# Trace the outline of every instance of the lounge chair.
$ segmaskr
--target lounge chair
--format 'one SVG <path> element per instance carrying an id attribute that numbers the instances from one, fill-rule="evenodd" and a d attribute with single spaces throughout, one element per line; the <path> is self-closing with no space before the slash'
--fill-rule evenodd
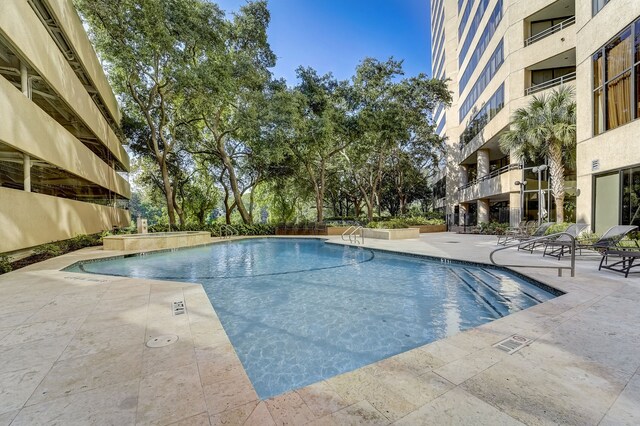
<path id="1" fill-rule="evenodd" d="M 576 249 L 580 251 L 580 255 L 583 249 L 596 251 L 602 253 L 609 249 L 615 249 L 623 238 L 629 233 L 637 229 L 639 227 L 632 225 L 617 225 L 610 228 L 594 243 L 580 243 L 576 244 Z"/>
<path id="2" fill-rule="evenodd" d="M 571 245 L 571 238 L 567 235 L 561 235 L 554 239 L 545 242 L 543 256 L 551 256 L 556 257 L 559 259 L 566 253 L 570 253 Z M 565 232 L 576 238 L 586 229 L 587 229 L 589 225 L 584 223 L 577 223 L 569 226 Z"/>
<path id="3" fill-rule="evenodd" d="M 628 248 L 616 247 L 618 248 L 608 249 L 604 251 L 598 270 L 607 269 L 616 272 L 624 273 L 625 277 L 628 277 L 629 273 L 638 273 L 639 271 L 630 272 L 632 268 L 640 266 L 640 263 L 634 263 L 640 256 L 640 248 Z M 621 259 L 610 264 L 609 263 L 610 258 Z"/>
<path id="4" fill-rule="evenodd" d="M 541 237 L 543 237 L 548 229 L 556 222 L 545 222 L 540 225 L 531 235 L 515 238 L 517 240 L 521 242 L 521 243 Z M 518 250 L 527 250 L 531 252 L 538 246 L 543 244 L 541 243 L 543 242 L 535 241 L 530 243 L 523 246 L 518 246 Z"/>
<path id="5" fill-rule="evenodd" d="M 518 227 L 510 227 L 506 229 L 504 235 L 498 235 L 498 240 L 496 244 L 499 245 L 506 245 L 510 241 L 514 240 L 515 237 L 522 236 L 530 234 L 528 231 L 530 227 L 530 222 L 524 220 L 519 223 Z"/>
<path id="6" fill-rule="evenodd" d="M 498 236 L 498 245 L 505 245 L 509 242 L 530 237 L 536 230 L 538 226 L 535 220 L 527 221 L 520 222 L 519 227 L 509 228 L 503 236 Z"/>

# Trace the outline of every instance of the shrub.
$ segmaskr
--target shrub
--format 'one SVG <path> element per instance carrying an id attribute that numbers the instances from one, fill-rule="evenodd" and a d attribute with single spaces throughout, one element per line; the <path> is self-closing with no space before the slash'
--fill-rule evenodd
<path id="1" fill-rule="evenodd" d="M 409 223 L 404 219 L 398 218 L 382 221 L 375 221 L 369 222 L 366 226 L 367 228 L 388 229 L 396 229 L 405 228 L 409 227 Z"/>
<path id="2" fill-rule="evenodd" d="M 562 222 L 550 226 L 545 233 L 545 235 L 548 235 L 566 231 L 567 229 L 571 224 L 572 223 Z"/>
<path id="3" fill-rule="evenodd" d="M 480 234 L 493 235 L 503 235 L 509 227 L 509 223 L 487 222 L 480 222 L 478 225 L 478 231 Z"/>
<path id="4" fill-rule="evenodd" d="M 55 257 L 63 254 L 62 248 L 58 244 L 50 243 L 39 246 L 34 249 L 34 254 L 41 257 L 48 258 Z"/>
<path id="5" fill-rule="evenodd" d="M 73 251 L 92 246 L 99 245 L 101 241 L 101 235 L 90 235 L 80 234 L 70 239 L 65 242 L 67 251 Z"/>
<path id="6" fill-rule="evenodd" d="M 0 274 L 6 273 L 11 271 L 12 269 L 11 263 L 7 255 L 1 255 L 0 258 Z"/>

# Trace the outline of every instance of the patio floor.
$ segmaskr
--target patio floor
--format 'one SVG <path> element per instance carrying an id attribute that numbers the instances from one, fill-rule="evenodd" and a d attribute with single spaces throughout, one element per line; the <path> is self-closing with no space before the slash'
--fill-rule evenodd
<path id="1" fill-rule="evenodd" d="M 59 270 L 77 261 L 122 253 L 86 249 L 0 276 L 0 425 L 73 424 L 177 424 L 181 425 L 356 424 L 515 424 L 640 425 L 640 280 L 597 269 L 599 257 L 578 260 L 576 278 L 561 277 L 553 270 L 520 269 L 523 273 L 564 291 L 565 295 L 501 319 L 359 369 L 265 401 L 259 400 L 201 285 L 68 273 Z M 395 241 L 366 240 L 367 247 L 486 262 L 496 237 L 441 233 L 421 235 L 420 239 Z M 540 254 L 533 255 L 507 250 L 496 257 L 505 263 L 558 264 L 556 260 L 543 260 Z M 534 340 L 532 344 L 510 355 L 492 346 L 515 333 Z M 179 336 L 178 342 L 161 348 L 147 348 L 145 342 L 163 335 Z M 171 302 L 185 301 L 187 314 L 173 316 Z M 329 237 L 330 241 L 341 242 L 340 237 Z"/>

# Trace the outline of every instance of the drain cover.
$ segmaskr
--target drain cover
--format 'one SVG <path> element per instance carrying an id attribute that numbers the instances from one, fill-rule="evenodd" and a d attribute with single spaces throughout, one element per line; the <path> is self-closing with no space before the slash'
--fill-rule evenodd
<path id="1" fill-rule="evenodd" d="M 158 348 L 167 346 L 177 342 L 179 338 L 177 335 L 162 335 L 153 338 L 146 343 L 146 346 L 150 348 Z"/>
<path id="2" fill-rule="evenodd" d="M 494 345 L 493 346 L 508 353 L 508 354 L 512 354 L 533 342 L 533 340 L 522 336 L 517 335 L 513 335 L 508 338 Z"/>

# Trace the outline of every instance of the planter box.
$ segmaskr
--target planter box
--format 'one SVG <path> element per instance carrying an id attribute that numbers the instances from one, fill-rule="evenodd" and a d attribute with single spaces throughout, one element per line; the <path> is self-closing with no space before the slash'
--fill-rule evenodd
<path id="1" fill-rule="evenodd" d="M 327 227 L 327 233 L 326 235 L 332 236 L 341 235 L 350 227 L 348 226 L 337 226 L 333 227 Z"/>
<path id="2" fill-rule="evenodd" d="M 442 232 L 446 232 L 447 228 L 445 224 L 441 225 L 421 225 L 411 226 L 408 228 L 418 228 L 420 233 L 429 233 Z"/>
<path id="3" fill-rule="evenodd" d="M 384 229 L 377 229 L 363 228 L 363 234 L 365 238 L 382 239 L 389 240 L 408 239 L 419 238 L 420 230 L 417 228 Z"/>
<path id="4" fill-rule="evenodd" d="M 141 234 L 128 234 L 109 236 L 103 238 L 103 250 L 118 250 L 122 251 L 127 250 L 153 250 L 195 246 L 210 243 L 211 241 L 211 236 L 210 232 L 200 231 L 188 231 L 186 232 L 168 232 Z"/>

